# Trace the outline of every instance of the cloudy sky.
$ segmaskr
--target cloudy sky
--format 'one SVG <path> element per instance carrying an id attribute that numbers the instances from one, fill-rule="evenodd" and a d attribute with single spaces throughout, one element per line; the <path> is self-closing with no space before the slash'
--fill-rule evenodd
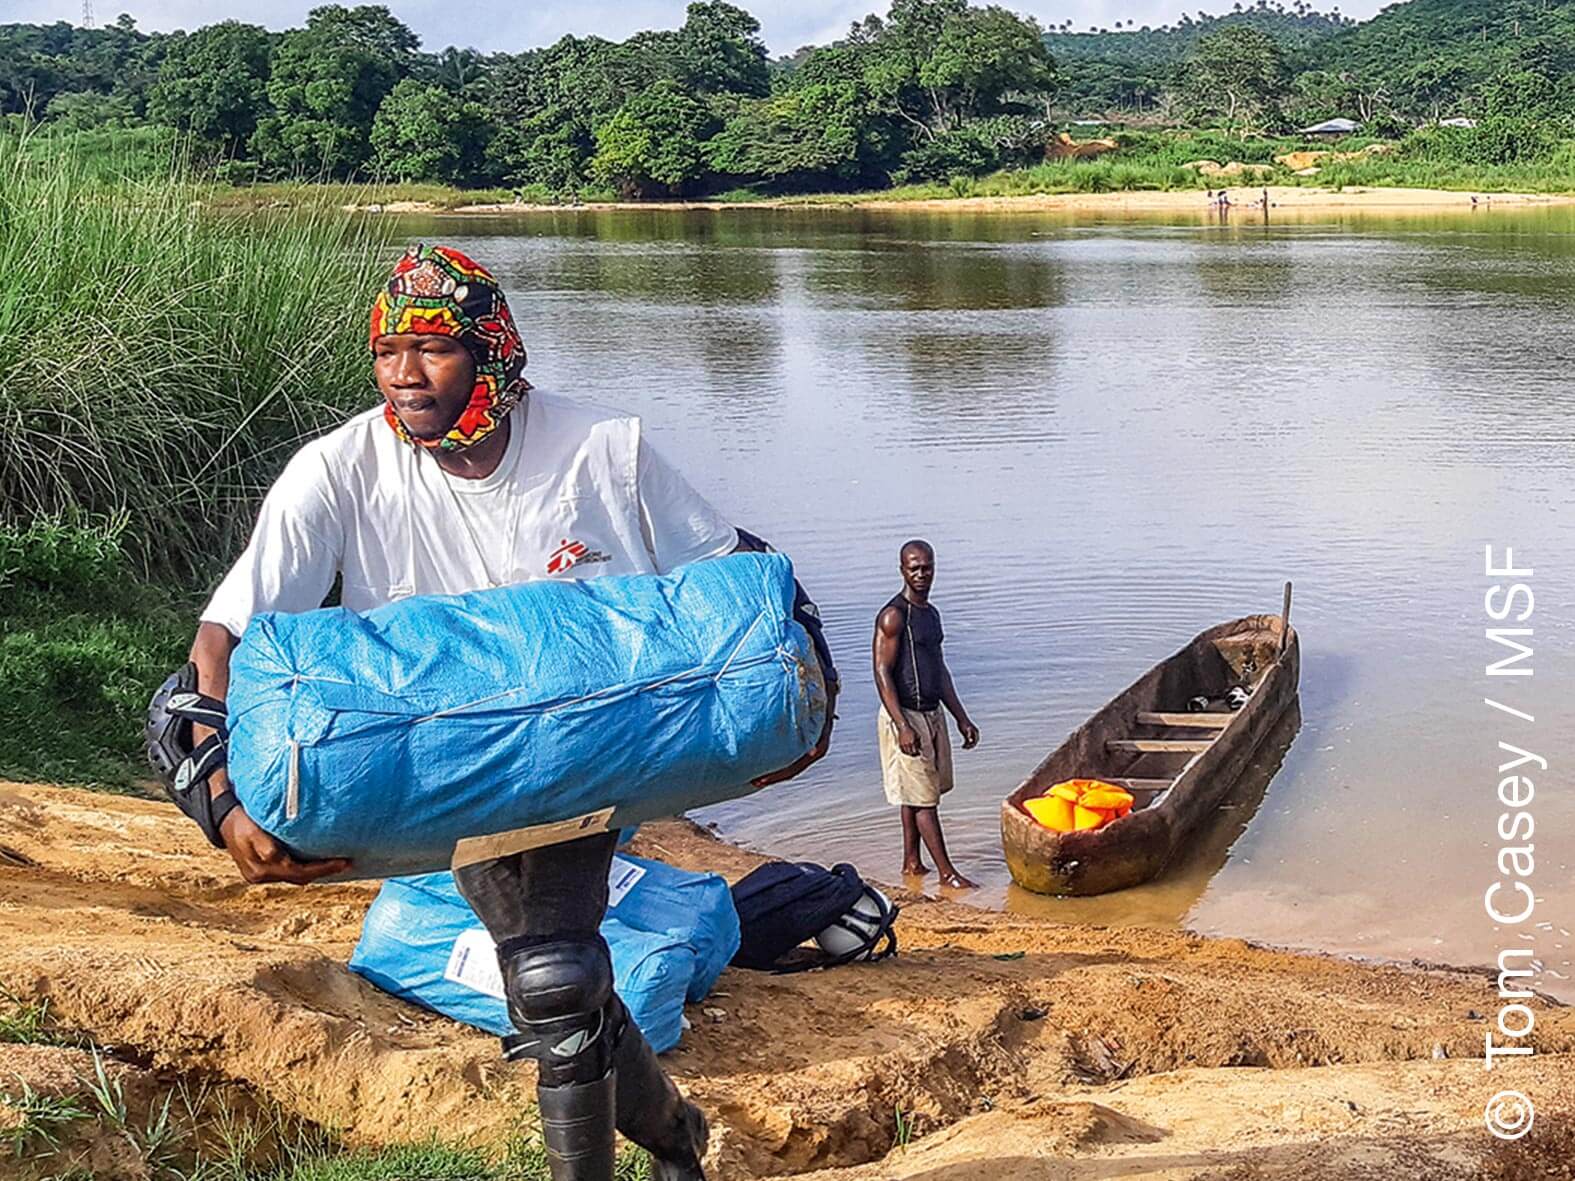
<path id="1" fill-rule="evenodd" d="M 595 33 L 618 40 L 639 29 L 673 27 L 682 22 L 685 0 L 540 0 L 516 4 L 501 0 L 385 0 L 392 11 L 421 36 L 424 48 L 437 49 L 453 43 L 490 51 L 514 51 L 550 43 L 565 33 Z M 105 24 L 121 11 L 129 11 L 143 30 L 188 29 L 230 17 L 277 29 L 303 23 L 306 12 L 324 0 L 92 0 L 97 21 Z M 883 11 L 890 0 L 742 0 L 742 5 L 761 19 L 765 38 L 773 54 L 787 53 L 804 44 L 824 42 L 842 34 L 850 22 L 873 10 Z M 1183 12 L 1229 10 L 1228 0 L 1007 0 L 1007 7 L 1035 16 L 1047 27 L 1071 19 L 1079 30 L 1126 20 L 1155 24 L 1167 23 Z M 0 22 L 77 21 L 81 16 L 82 0 L 0 0 Z M 1385 0 L 1346 0 L 1337 6 L 1352 17 L 1367 17 L 1375 13 Z"/>

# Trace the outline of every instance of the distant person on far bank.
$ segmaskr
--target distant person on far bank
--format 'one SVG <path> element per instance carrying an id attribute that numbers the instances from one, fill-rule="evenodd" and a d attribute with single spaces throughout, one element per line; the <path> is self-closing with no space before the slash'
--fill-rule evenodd
<path id="1" fill-rule="evenodd" d="M 951 745 L 942 706 L 953 715 L 967 750 L 979 743 L 979 732 L 959 700 L 942 652 L 944 636 L 939 612 L 928 599 L 935 572 L 935 552 L 929 543 L 915 539 L 902 546 L 898 560 L 905 588 L 883 607 L 877 618 L 873 646 L 876 686 L 883 707 L 878 720 L 884 787 L 888 802 L 900 808 L 904 841 L 903 874 L 920 875 L 928 872 L 921 855 L 921 839 L 939 873 L 941 885 L 968 889 L 976 885 L 957 870 L 948 856 L 938 814 L 940 796 L 954 787 Z"/>

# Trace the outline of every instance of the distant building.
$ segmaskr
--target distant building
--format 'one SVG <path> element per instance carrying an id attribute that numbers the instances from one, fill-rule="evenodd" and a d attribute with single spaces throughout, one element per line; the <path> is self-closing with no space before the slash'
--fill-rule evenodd
<path id="1" fill-rule="evenodd" d="M 1345 118 L 1334 118 L 1299 130 L 1298 134 L 1315 138 L 1337 138 L 1357 132 L 1361 125 L 1356 121 Z"/>
<path id="2" fill-rule="evenodd" d="M 1448 119 L 1442 120 L 1439 126 L 1472 129 L 1478 125 L 1475 119 L 1463 117 L 1455 117 Z"/>

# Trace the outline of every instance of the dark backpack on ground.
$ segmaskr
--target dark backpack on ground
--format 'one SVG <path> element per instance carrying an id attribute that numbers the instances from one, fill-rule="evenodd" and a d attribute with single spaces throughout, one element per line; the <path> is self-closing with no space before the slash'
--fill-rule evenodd
<path id="1" fill-rule="evenodd" d="M 732 890 L 741 925 L 741 945 L 731 962 L 736 966 L 780 973 L 832 966 L 863 957 L 877 960 L 896 952 L 895 922 L 899 908 L 873 897 L 874 909 L 880 911 L 879 920 L 861 916 L 857 930 L 861 945 L 837 957 L 807 949 L 792 955 L 800 945 L 835 924 L 867 895 L 875 896 L 853 866 L 843 863 L 828 870 L 814 863 L 776 862 L 766 863 L 737 882 Z M 874 951 L 884 939 L 885 947 Z"/>

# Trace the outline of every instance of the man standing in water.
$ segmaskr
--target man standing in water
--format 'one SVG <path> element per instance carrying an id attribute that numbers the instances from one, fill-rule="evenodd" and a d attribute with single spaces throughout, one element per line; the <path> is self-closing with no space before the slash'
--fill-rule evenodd
<path id="1" fill-rule="evenodd" d="M 928 872 L 921 858 L 920 839 L 928 849 L 944 885 L 963 889 L 976 885 L 957 871 L 948 855 L 938 816 L 939 797 L 954 786 L 950 741 L 941 705 L 953 715 L 967 750 L 979 743 L 979 732 L 960 702 L 942 653 L 943 633 L 939 611 L 928 601 L 935 570 L 935 554 L 929 543 L 914 539 L 901 547 L 899 562 L 905 586 L 878 614 L 873 645 L 876 686 L 883 707 L 878 722 L 884 786 L 888 802 L 900 807 L 904 842 L 903 874 L 918 875 Z"/>
<path id="2" fill-rule="evenodd" d="M 208 782 L 211 802 L 189 810 L 211 841 L 228 849 L 246 881 L 306 883 L 350 868 L 342 859 L 302 862 L 245 814 L 206 740 L 199 755 L 182 744 L 206 737 L 201 729 L 171 743 L 174 690 L 196 691 L 218 701 L 209 717 L 222 717 L 231 654 L 253 614 L 318 608 L 338 578 L 343 606 L 360 612 L 412 595 L 460 593 L 539 579 L 654 573 L 765 544 L 733 527 L 649 445 L 636 418 L 613 414 L 533 389 L 523 375 L 527 355 L 501 289 L 487 270 L 451 247 L 416 247 L 402 258 L 372 308 L 369 347 L 380 403 L 299 450 L 269 492 L 247 549 L 204 609 L 188 668 L 165 684 L 150 713 L 150 753 L 167 783 Z M 464 867 L 455 882 L 496 941 L 514 1035 L 503 1040 L 506 1057 L 535 1059 L 543 1134 L 554 1181 L 613 1181 L 615 1128 L 652 1153 L 656 1181 L 700 1181 L 708 1133 L 705 1117 L 679 1094 L 616 995 L 608 948 L 600 935 L 617 832 L 605 832 Z M 835 699 L 835 676 L 813 606 L 801 594 L 794 613 L 816 642 L 829 696 L 827 725 L 816 747 L 795 764 L 756 781 L 757 787 L 789 777 L 825 753 Z"/>

